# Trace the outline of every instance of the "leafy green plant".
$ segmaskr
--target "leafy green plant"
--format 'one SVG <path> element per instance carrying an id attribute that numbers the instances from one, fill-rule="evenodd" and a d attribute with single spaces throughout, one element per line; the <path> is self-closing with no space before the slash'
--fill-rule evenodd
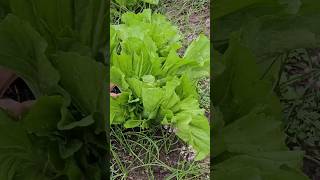
<path id="1" fill-rule="evenodd" d="M 212 160 L 215 164 L 214 171 L 216 180 L 232 179 L 308 179 L 301 171 L 304 152 L 300 151 L 290 151 L 284 142 L 286 138 L 282 124 L 283 117 L 281 113 L 282 109 L 279 99 L 275 94 L 284 55 L 289 51 L 298 48 L 310 48 L 318 46 L 320 30 L 318 24 L 311 23 L 320 17 L 315 11 L 319 7 L 319 2 L 306 0 L 288 1 L 276 0 L 272 1 L 258 0 L 240 1 L 242 2 L 216 1 L 213 12 L 213 19 L 215 23 L 213 30 L 214 35 L 213 42 L 216 60 L 214 66 L 215 74 L 212 101 L 215 107 L 214 118 L 214 155 Z"/>
<path id="2" fill-rule="evenodd" d="M 146 9 L 142 13 L 136 14 L 130 12 L 123 14 L 122 19 L 123 24 L 111 26 L 111 82 L 115 84 L 121 91 L 120 95 L 111 99 L 111 124 L 122 124 L 127 128 L 152 128 L 153 125 L 158 124 L 170 125 L 176 129 L 176 135 L 189 144 L 197 153 L 196 160 L 202 159 L 208 155 L 209 151 L 209 141 L 210 137 L 208 121 L 204 115 L 204 110 L 199 108 L 198 95 L 196 91 L 196 80 L 201 77 L 209 74 L 209 41 L 205 36 L 201 35 L 198 39 L 191 43 L 183 57 L 178 56 L 177 51 L 181 46 L 179 41 L 180 37 L 176 28 L 167 21 L 165 17 L 157 13 L 152 14 L 150 9 Z"/>
<path id="3" fill-rule="evenodd" d="M 20 120 L 16 120 L 9 116 L 4 110 L 0 110 L 0 179 L 12 180 L 17 179 L 47 180 L 52 179 L 59 180 L 92 179 L 99 180 L 105 176 L 105 156 L 107 152 L 106 125 L 106 110 L 107 84 L 106 69 L 104 64 L 105 60 L 106 35 L 105 12 L 105 0 L 71 0 L 63 1 L 57 0 L 39 1 L 15 0 L 7 1 L 0 2 L 2 12 L 6 13 L 0 23 L 0 65 L 13 71 L 27 83 L 36 98 L 36 102 L 31 108 Z"/>
<path id="4" fill-rule="evenodd" d="M 249 179 L 255 177 L 271 179 L 307 179 L 307 177 L 300 172 L 301 165 L 300 163 L 303 157 L 303 153 L 299 151 L 289 151 L 284 141 L 285 136 L 281 128 L 281 108 L 279 100 L 276 95 L 272 92 L 272 84 L 267 80 L 260 80 L 260 72 L 253 54 L 247 48 L 240 44 L 238 39 L 235 37 L 231 41 L 229 47 L 223 56 L 218 60 L 225 66 L 225 71 L 216 77 L 213 85 L 214 89 L 213 103 L 217 109 L 214 113 L 214 159 L 211 161 L 215 162 L 214 171 L 216 179 L 231 179 L 242 177 L 239 179 Z"/>

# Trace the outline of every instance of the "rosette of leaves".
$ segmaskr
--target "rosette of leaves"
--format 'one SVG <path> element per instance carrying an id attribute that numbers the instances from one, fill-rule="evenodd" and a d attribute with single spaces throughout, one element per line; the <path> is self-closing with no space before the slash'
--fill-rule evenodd
<path id="1" fill-rule="evenodd" d="M 202 159 L 209 154 L 210 144 L 209 124 L 204 114 L 204 110 L 199 108 L 198 96 L 195 84 L 198 78 L 208 75 L 209 71 L 209 40 L 203 35 L 190 44 L 183 57 L 181 57 L 177 54 L 177 50 L 181 47 L 177 28 L 172 25 L 165 17 L 159 14 L 152 14 L 150 9 L 146 9 L 141 13 L 137 14 L 131 13 L 125 13 L 122 17 L 122 24 L 111 26 L 111 82 L 117 85 L 120 90 L 121 95 L 111 98 L 111 109 L 110 114 L 111 124 L 122 124 L 126 128 L 151 128 L 156 124 L 160 124 L 169 125 L 176 129 L 176 135 L 191 146 L 197 152 L 196 160 Z"/>
<path id="2" fill-rule="evenodd" d="M 105 156 L 107 152 L 106 125 L 106 108 L 107 86 L 106 69 L 104 63 L 103 50 L 106 46 L 105 39 L 105 14 L 105 1 L 95 0 L 51 0 L 45 1 L 37 0 L 33 1 L 23 0 L 3 0 L 0 4 L 0 11 L 4 13 L 0 21 L 0 66 L 11 70 L 24 80 L 32 92 L 36 99 L 30 110 L 18 120 L 11 116 L 4 110 L 0 109 L 0 179 L 11 180 L 77 180 L 81 179 L 98 180 L 103 179 L 105 175 Z"/>
<path id="3" fill-rule="evenodd" d="M 215 179 L 219 180 L 228 179 L 309 179 L 301 172 L 302 160 L 305 152 L 297 151 L 288 151 L 285 142 L 285 134 L 283 129 L 281 113 L 274 111 L 283 109 L 279 105 L 279 99 L 273 92 L 278 82 L 284 59 L 291 50 L 299 48 L 313 48 L 319 46 L 320 25 L 315 23 L 319 17 L 320 1 L 300 0 L 251 0 L 238 2 L 222 0 L 216 0 L 212 16 L 215 23 L 213 30 L 214 35 L 213 45 L 216 50 L 217 61 L 213 68 L 217 71 L 214 83 L 214 91 L 212 101 L 217 109 L 214 120 L 214 147 L 215 152 L 214 159 Z M 234 38 L 234 32 L 239 34 Z"/>
<path id="4" fill-rule="evenodd" d="M 230 41 L 230 45 L 224 54 L 217 55 L 220 66 L 223 66 L 222 71 L 217 74 L 213 84 L 214 88 L 214 94 L 212 101 L 216 109 L 214 113 L 213 142 L 214 147 L 212 160 L 214 163 L 213 170 L 215 179 L 219 180 L 240 179 L 269 179 L 276 180 L 284 179 L 305 180 L 309 178 L 301 172 L 304 152 L 300 151 L 290 151 L 285 143 L 285 134 L 281 127 L 282 124 L 281 107 L 279 99 L 272 90 L 272 82 L 265 79 L 261 79 L 261 73 L 255 59 L 254 54 L 239 41 L 239 34 L 234 34 Z"/>

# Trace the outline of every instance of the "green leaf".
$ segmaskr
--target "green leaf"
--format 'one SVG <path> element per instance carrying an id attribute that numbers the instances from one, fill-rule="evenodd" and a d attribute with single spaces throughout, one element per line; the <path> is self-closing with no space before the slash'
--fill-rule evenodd
<path id="1" fill-rule="evenodd" d="M 112 68 L 117 68 L 126 76 L 132 76 L 134 74 L 133 63 L 134 60 L 133 59 L 131 56 L 124 53 L 120 54 L 122 55 L 118 55 L 115 53 L 113 53 L 112 64 L 113 65 Z M 116 75 L 115 77 L 117 77 Z M 115 81 L 114 83 L 116 83 Z"/>
<path id="2" fill-rule="evenodd" d="M 58 96 L 45 96 L 39 98 L 28 113 L 23 119 L 23 124 L 27 131 L 31 133 L 35 133 L 40 136 L 48 135 L 57 129 L 57 124 L 61 119 L 61 109 L 63 102 L 63 101 L 62 97 Z M 45 121 L 43 120 L 46 119 Z"/>
<path id="3" fill-rule="evenodd" d="M 78 180 L 82 178 L 83 176 L 82 170 L 78 167 L 74 159 L 69 159 L 67 162 L 67 163 L 66 167 L 64 171 L 65 171 L 65 173 L 70 180 Z"/>
<path id="4" fill-rule="evenodd" d="M 114 27 L 115 26 L 110 26 L 110 51 L 111 53 L 112 51 L 111 56 L 115 50 L 116 45 L 119 43 L 118 40 L 117 33 Z"/>
<path id="5" fill-rule="evenodd" d="M 70 157 L 75 153 L 78 151 L 79 151 L 83 144 L 83 142 L 77 139 L 72 139 L 72 140 L 65 142 L 59 144 L 59 150 L 62 158 L 65 159 L 69 158 Z"/>
<path id="6" fill-rule="evenodd" d="M 188 75 L 183 75 L 181 78 L 181 82 L 179 87 L 177 87 L 177 91 L 180 97 L 184 99 L 188 97 L 193 97 L 197 99 L 198 99 L 198 95 L 199 96 L 195 88 L 194 89 L 195 85 L 192 81 Z"/>
<path id="7" fill-rule="evenodd" d="M 74 21 L 76 30 L 79 34 L 79 38 L 81 42 L 82 42 L 86 45 L 91 48 L 92 53 L 95 58 L 100 54 L 105 55 L 105 51 L 107 43 L 107 37 L 106 30 L 108 26 L 107 23 L 107 19 L 106 15 L 107 9 L 106 1 L 102 0 L 75 0 L 74 3 L 74 10 L 75 14 L 74 16 L 75 20 Z"/>
<path id="8" fill-rule="evenodd" d="M 35 0 L 31 2 L 27 0 L 11 0 L 10 3 L 12 12 L 20 18 L 27 21 L 45 38 L 48 43 L 48 48 L 50 51 L 55 49 L 57 46 L 56 42 L 58 37 L 64 35 L 73 27 L 72 4 L 72 0 L 49 0 L 45 2 L 39 0 Z"/>
<path id="9" fill-rule="evenodd" d="M 130 87 L 130 88 L 134 95 L 135 95 L 139 98 L 143 97 L 142 96 L 142 88 L 146 88 L 148 87 L 146 83 L 144 83 L 136 78 L 128 78 L 127 81 Z"/>
<path id="10" fill-rule="evenodd" d="M 30 140 L 26 131 L 20 123 L 16 122 L 8 117 L 3 111 L 0 111 L 0 179 L 5 179 L 12 180 L 19 177 L 23 174 L 24 175 L 31 175 L 27 178 L 41 179 L 39 178 L 46 179 L 42 173 L 43 168 L 45 163 L 45 158 L 42 153 L 42 152 L 38 150 L 38 154 L 34 155 L 35 149 L 32 145 L 31 138 Z M 23 173 L 28 171 L 30 173 Z"/>
<path id="11" fill-rule="evenodd" d="M 141 126 L 143 122 L 143 120 L 128 120 L 124 123 L 124 127 L 127 128 L 133 128 Z"/>
<path id="12" fill-rule="evenodd" d="M 112 66 L 110 70 L 111 77 L 110 78 L 110 82 L 118 86 L 121 91 L 124 90 L 128 89 L 129 84 L 128 86 L 129 81 L 127 82 L 125 78 L 125 74 L 118 68 L 116 66 Z"/>
<path id="13" fill-rule="evenodd" d="M 47 58 L 45 54 L 47 44 L 43 38 L 27 23 L 19 19 L 13 15 L 9 15 L 0 23 L 0 65 L 9 68 L 15 72 L 26 81 L 28 85 L 36 96 L 48 94 L 56 89 L 57 84 L 59 79 L 59 74 L 53 67 Z"/>
<path id="14" fill-rule="evenodd" d="M 284 179 L 305 180 L 309 179 L 298 171 L 301 166 L 300 161 L 302 160 L 303 154 L 300 152 L 278 151 L 273 152 L 263 153 L 258 153 L 250 155 L 242 155 L 236 156 L 227 160 L 220 164 L 216 165 L 216 178 L 220 180 L 226 180 L 233 177 L 237 177 L 237 179 L 270 179 L 279 180 Z"/>
<path id="15" fill-rule="evenodd" d="M 159 88 L 142 88 L 142 92 L 141 93 L 143 104 L 144 110 L 144 114 L 146 118 L 149 118 L 152 119 L 156 117 L 153 117 L 155 112 L 159 110 L 158 109 L 160 106 L 160 104 L 164 96 L 165 95 L 163 90 Z"/>
<path id="16" fill-rule="evenodd" d="M 281 130 L 281 122 L 277 119 L 271 116 L 265 116 L 263 108 L 254 108 L 251 112 L 225 127 L 223 129 L 219 138 L 223 139 L 227 151 L 237 153 L 251 153 L 256 152 L 265 151 L 288 150 L 284 142 L 285 138 Z M 269 122 L 266 124 L 263 122 Z"/>
<path id="17" fill-rule="evenodd" d="M 203 65 L 206 62 L 210 61 L 210 44 L 209 40 L 205 35 L 201 34 L 200 36 L 189 45 L 184 55 L 184 58 L 197 61 L 198 63 Z"/>
<path id="18" fill-rule="evenodd" d="M 106 107 L 105 98 L 103 98 L 107 96 L 106 69 L 102 64 L 95 61 L 91 57 L 82 56 L 76 53 L 65 53 L 61 52 L 56 54 L 53 58 L 54 65 L 57 69 L 61 75 L 61 79 L 60 83 L 63 88 L 71 95 L 72 102 L 76 107 L 83 115 L 88 117 L 84 119 L 80 122 L 76 122 L 72 125 L 68 126 L 68 129 L 77 126 L 88 126 L 94 121 L 97 130 L 104 131 L 106 125 L 106 121 L 104 112 Z M 96 113 L 100 113 L 103 118 L 96 119 L 93 115 Z M 67 126 L 65 122 L 61 122 L 61 125 Z"/>
<path id="19" fill-rule="evenodd" d="M 115 99 L 114 98 L 110 98 L 110 124 L 119 124 L 125 121 L 127 117 L 125 116 L 128 114 L 126 109 L 125 106 L 128 101 L 128 99 L 124 99 L 129 96 L 125 96 L 122 92 L 121 98 L 123 101 L 119 98 Z M 124 96 L 125 98 L 123 98 Z"/>
<path id="20" fill-rule="evenodd" d="M 280 103 L 278 99 L 272 91 L 272 85 L 269 81 L 259 79 L 262 75 L 260 72 L 254 56 L 250 50 L 239 43 L 236 37 L 230 42 L 230 46 L 223 56 L 220 60 L 224 65 L 226 69 L 220 76 L 218 76 L 214 82 L 215 92 L 213 98 L 213 103 L 220 106 L 222 112 L 227 114 L 224 120 L 229 121 L 233 118 L 241 117 L 251 111 L 252 108 L 260 104 L 267 104 L 267 111 L 276 116 L 277 118 L 280 117 L 281 109 Z M 250 71 L 246 70 L 250 68 Z M 241 105 L 245 103 L 245 106 Z"/>
<path id="21" fill-rule="evenodd" d="M 186 113 L 181 113 L 177 114 L 176 119 L 174 125 L 177 129 L 176 135 L 179 137 L 190 145 L 196 151 L 196 155 L 195 160 L 201 160 L 203 159 L 209 154 L 210 150 L 210 133 L 208 121 L 206 117 L 202 114 L 191 114 L 188 112 L 184 112 Z"/>
<path id="22" fill-rule="evenodd" d="M 161 106 L 162 110 L 161 108 L 162 111 L 167 111 L 169 109 L 173 109 L 180 101 L 180 97 L 177 95 L 176 90 L 176 89 L 180 84 L 181 83 L 179 79 L 178 78 L 174 78 L 172 79 L 167 81 L 166 85 L 163 88 L 165 95 L 163 98 Z"/>
<path id="23" fill-rule="evenodd" d="M 85 127 L 94 124 L 95 120 L 93 116 L 89 115 L 91 116 L 87 116 L 77 121 L 70 117 L 67 117 L 58 122 L 58 129 L 61 130 L 69 130 L 78 127 Z"/>
<path id="24" fill-rule="evenodd" d="M 155 77 L 151 75 L 144 75 L 142 78 L 143 82 L 150 83 L 154 83 L 155 81 Z"/>
<path id="25" fill-rule="evenodd" d="M 49 0 L 45 2 L 40 0 L 35 0 L 31 2 L 27 0 L 12 0 L 10 3 L 13 13 L 23 19 L 28 21 L 49 43 L 49 50 L 54 51 L 58 48 L 66 49 L 66 42 L 72 43 L 70 45 L 74 51 L 79 52 L 83 51 L 87 52 L 89 47 L 89 53 L 98 60 L 103 60 L 98 56 L 105 55 L 106 41 L 107 36 L 104 30 L 107 28 L 106 17 L 105 17 L 107 8 L 104 0 Z"/>
<path id="26" fill-rule="evenodd" d="M 38 31 L 43 32 L 46 30 L 57 35 L 67 28 L 71 28 L 73 26 L 72 17 L 72 0 L 49 0 L 45 2 L 39 0 L 35 0 L 31 2 L 26 0 L 11 0 L 10 2 L 11 8 L 14 14 L 23 19 L 31 23 Z"/>

